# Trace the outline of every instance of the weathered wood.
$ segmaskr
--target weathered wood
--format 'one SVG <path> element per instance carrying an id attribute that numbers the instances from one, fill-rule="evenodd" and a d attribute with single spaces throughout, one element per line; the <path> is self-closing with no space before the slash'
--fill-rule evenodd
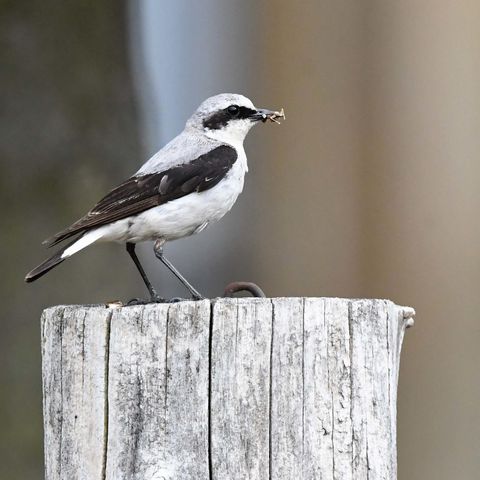
<path id="1" fill-rule="evenodd" d="M 104 468 L 106 429 L 106 387 L 109 333 L 111 310 L 98 307 L 82 307 L 54 307 L 44 312 L 42 325 L 43 386 L 44 400 L 45 462 L 47 479 L 101 478 Z"/>
<path id="2" fill-rule="evenodd" d="M 42 317 L 42 337 L 46 479 L 131 480 L 239 480 L 396 479 L 396 394 L 401 346 L 405 327 L 412 321 L 413 310 L 382 300 L 357 300 L 310 298 L 253 299 L 248 298 L 117 308 L 75 306 L 47 308 Z"/>

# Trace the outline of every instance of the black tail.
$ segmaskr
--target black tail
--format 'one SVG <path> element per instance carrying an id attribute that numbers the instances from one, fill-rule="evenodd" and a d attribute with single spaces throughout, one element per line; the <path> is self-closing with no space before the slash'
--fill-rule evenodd
<path id="1" fill-rule="evenodd" d="M 26 275 L 25 280 L 27 283 L 32 282 L 39 278 L 58 265 L 62 262 L 68 257 L 62 259 L 62 255 L 65 250 L 78 240 L 78 237 L 63 247 L 51 257 L 46 260 L 39 265 L 31 271 Z"/>

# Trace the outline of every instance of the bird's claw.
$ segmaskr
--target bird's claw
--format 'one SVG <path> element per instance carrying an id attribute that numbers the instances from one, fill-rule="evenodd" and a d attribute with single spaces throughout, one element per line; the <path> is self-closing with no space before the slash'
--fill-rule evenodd
<path id="1" fill-rule="evenodd" d="M 159 296 L 153 296 L 148 300 L 146 299 L 134 298 L 130 300 L 126 303 L 126 306 L 145 305 L 152 303 L 167 303 L 169 302 L 165 299 Z"/>
<path id="2" fill-rule="evenodd" d="M 133 298 L 126 302 L 125 306 L 130 306 L 143 305 L 147 303 L 147 301 L 143 299 L 137 298 Z"/>
<path id="3" fill-rule="evenodd" d="M 172 303 L 176 303 L 181 302 L 187 300 L 189 300 L 181 297 L 174 297 L 172 298 L 167 302 Z"/>
<path id="4" fill-rule="evenodd" d="M 200 294 L 193 294 L 192 296 L 192 300 L 196 301 L 205 300 L 205 297 Z"/>
<path id="5" fill-rule="evenodd" d="M 205 297 L 200 294 L 192 294 L 192 298 L 174 297 L 169 300 L 168 299 L 168 303 L 176 303 L 184 301 L 196 301 L 205 300 Z"/>

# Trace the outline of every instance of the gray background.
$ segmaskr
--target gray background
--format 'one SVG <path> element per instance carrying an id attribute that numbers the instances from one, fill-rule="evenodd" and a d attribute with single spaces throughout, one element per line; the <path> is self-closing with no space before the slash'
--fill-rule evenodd
<path id="1" fill-rule="evenodd" d="M 171 258 L 197 287 L 213 297 L 231 280 L 256 280 L 270 296 L 386 297 L 417 308 L 417 324 L 407 335 L 402 358 L 399 395 L 399 479 L 477 479 L 480 462 L 479 304 L 480 266 L 480 88 L 480 4 L 476 1 L 303 1 L 139 1 L 128 3 L 111 0 L 75 2 L 0 1 L 0 198 L 3 211 L 0 233 L 2 312 L 0 342 L 0 478 L 38 479 L 43 475 L 39 319 L 43 307 L 64 303 L 93 303 L 144 295 L 144 287 L 121 245 L 98 245 L 79 254 L 32 286 L 23 284 L 23 275 L 46 256 L 40 242 L 83 214 L 109 189 L 135 171 L 146 158 L 181 129 L 188 115 L 206 96 L 228 90 L 246 94 L 260 107 L 285 108 L 288 120 L 282 125 L 259 126 L 246 141 L 250 167 L 245 190 L 229 216 L 202 234 L 166 247 Z M 178 285 L 161 271 L 147 244 L 139 253 L 159 287 L 167 294 L 180 294 Z"/>

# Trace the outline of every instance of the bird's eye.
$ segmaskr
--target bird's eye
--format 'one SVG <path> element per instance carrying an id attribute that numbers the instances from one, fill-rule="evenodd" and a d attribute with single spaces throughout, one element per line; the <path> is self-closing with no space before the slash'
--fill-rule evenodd
<path id="1" fill-rule="evenodd" d="M 232 116 L 236 116 L 239 114 L 240 110 L 238 106 L 236 105 L 232 105 L 227 108 L 228 113 Z"/>

